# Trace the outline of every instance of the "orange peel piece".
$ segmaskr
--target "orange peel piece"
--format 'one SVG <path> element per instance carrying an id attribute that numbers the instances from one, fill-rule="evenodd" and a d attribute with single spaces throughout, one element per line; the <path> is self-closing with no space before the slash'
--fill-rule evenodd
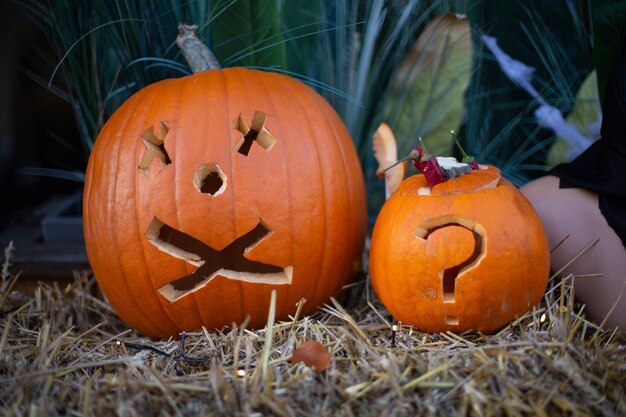
<path id="1" fill-rule="evenodd" d="M 408 164 L 406 160 L 385 172 L 386 168 L 397 162 L 397 145 L 395 137 L 390 127 L 385 123 L 381 123 L 373 136 L 373 146 L 374 156 L 379 165 L 376 173 L 378 177 L 386 180 L 386 188 L 389 195 L 393 194 L 398 188 L 405 177 L 408 170 Z"/>

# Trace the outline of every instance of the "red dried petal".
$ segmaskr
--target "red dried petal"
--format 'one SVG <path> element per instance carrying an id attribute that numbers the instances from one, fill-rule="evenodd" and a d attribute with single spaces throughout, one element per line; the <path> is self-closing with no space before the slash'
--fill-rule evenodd
<path id="1" fill-rule="evenodd" d="M 445 181 L 445 178 L 442 170 L 435 156 L 424 154 L 423 148 L 418 146 L 414 149 L 418 156 L 412 159 L 413 164 L 417 170 L 423 173 L 430 187 L 434 186 Z"/>
<path id="2" fill-rule="evenodd" d="M 423 165 L 422 173 L 423 173 L 430 187 L 434 186 L 445 181 L 445 178 L 442 170 L 435 156 L 428 159 Z"/>
<path id="3" fill-rule="evenodd" d="M 414 148 L 414 151 L 411 153 L 417 153 L 417 157 L 413 158 L 412 157 L 412 162 L 416 169 L 420 171 L 421 172 L 425 163 L 424 161 L 423 163 L 424 153 L 422 148 L 418 146 L 418 147 Z"/>

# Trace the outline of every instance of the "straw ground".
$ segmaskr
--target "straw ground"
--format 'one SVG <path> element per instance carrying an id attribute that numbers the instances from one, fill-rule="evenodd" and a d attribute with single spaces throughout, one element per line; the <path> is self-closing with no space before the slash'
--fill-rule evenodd
<path id="1" fill-rule="evenodd" d="M 274 322 L 270 310 L 266 329 L 251 331 L 240 325 L 215 333 L 204 330 L 184 335 L 181 340 L 155 341 L 144 338 L 124 326 L 101 295 L 89 272 L 76 273 L 74 282 L 64 287 L 40 284 L 32 298 L 10 290 L 20 275 L 9 268 L 11 248 L 7 248 L 0 291 L 0 414 L 11 416 L 150 416 L 266 416 L 376 416 L 421 415 L 446 416 L 626 416 L 626 344 L 617 331 L 600 329 L 584 319 L 584 306 L 574 303 L 572 277 L 553 277 L 541 305 L 493 335 L 471 334 L 424 334 L 402 325 L 394 336 L 391 331 L 392 318 L 376 297 L 366 276 L 356 281 L 341 300 L 332 300 L 311 317 L 297 317 L 285 322 Z M 331 367 L 322 374 L 289 360 L 296 345 L 311 339 L 320 341 L 331 353 Z"/>

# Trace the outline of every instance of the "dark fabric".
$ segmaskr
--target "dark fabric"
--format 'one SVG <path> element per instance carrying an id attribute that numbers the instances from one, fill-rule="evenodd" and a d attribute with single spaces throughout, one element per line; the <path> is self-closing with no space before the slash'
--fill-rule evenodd
<path id="1" fill-rule="evenodd" d="M 603 119 L 601 129 L 601 139 L 595 142 L 577 158 L 570 163 L 558 165 L 549 173 L 560 178 L 560 188 L 581 188 L 596 192 L 599 196 L 599 208 L 609 224 L 616 232 L 626 247 L 626 39 L 623 32 L 621 45 L 605 92 L 603 106 Z"/>

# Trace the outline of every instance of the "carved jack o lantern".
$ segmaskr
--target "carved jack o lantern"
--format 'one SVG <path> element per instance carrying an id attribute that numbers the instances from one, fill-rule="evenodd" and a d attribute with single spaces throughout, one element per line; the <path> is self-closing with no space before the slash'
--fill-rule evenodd
<path id="1" fill-rule="evenodd" d="M 543 227 L 534 209 L 517 188 L 501 177 L 498 168 L 484 166 L 470 173 L 430 187 L 422 174 L 413 176 L 403 181 L 398 189 L 384 205 L 376 221 L 372 237 L 370 253 L 370 272 L 374 288 L 383 303 L 395 318 L 420 330 L 430 332 L 475 330 L 487 333 L 495 331 L 531 309 L 543 297 L 549 273 L 549 252 Z"/>
<path id="2" fill-rule="evenodd" d="M 123 321 L 150 337 L 165 337 L 204 326 L 213 329 L 244 321 L 249 315 L 251 328 L 265 324 L 272 289 L 277 290 L 277 317 L 286 319 L 301 298 L 306 298 L 305 313 L 312 311 L 331 296 L 337 295 L 358 267 L 366 228 L 366 209 L 362 173 L 351 139 L 336 113 L 324 99 L 304 84 L 282 75 L 238 68 L 204 71 L 184 78 L 167 80 L 148 86 L 127 100 L 112 116 L 100 133 L 89 160 L 84 195 L 84 231 L 89 259 L 99 285 Z"/>

